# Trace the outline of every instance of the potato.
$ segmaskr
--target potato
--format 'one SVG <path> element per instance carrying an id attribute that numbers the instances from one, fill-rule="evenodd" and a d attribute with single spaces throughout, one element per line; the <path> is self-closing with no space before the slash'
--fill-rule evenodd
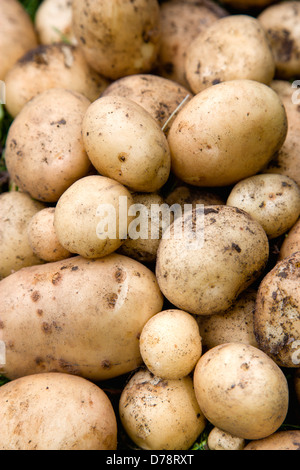
<path id="1" fill-rule="evenodd" d="M 29 243 L 27 232 L 27 228 L 33 216 L 45 207 L 42 203 L 35 201 L 27 194 L 15 191 L 0 194 L 0 279 L 4 278 L 24 267 L 41 264 L 43 262 L 33 251 Z"/>
<path id="2" fill-rule="evenodd" d="M 258 290 L 256 306 L 254 317 L 254 332 L 260 348 L 274 360 L 279 366 L 291 368 L 295 368 L 299 367 L 300 361 L 300 324 L 299 320 L 300 304 L 299 288 L 300 260 L 300 252 L 297 252 L 277 263 L 273 269 L 266 274 L 261 283 Z"/>
<path id="3" fill-rule="evenodd" d="M 94 384 L 82 378 L 60 373 L 46 373 L 21 378 L 6 384 L 0 390 L 0 417 L 1 421 L 0 438 L 0 450 L 38 451 L 63 450 L 115 450 L 117 446 L 117 422 L 114 410 L 108 397 L 103 390 Z"/>
<path id="4" fill-rule="evenodd" d="M 260 174 L 242 180 L 234 186 L 227 200 L 227 205 L 236 207 L 245 211 L 261 224 L 270 239 L 276 238 L 287 232 L 296 222 L 300 215 L 300 188 L 292 179 L 284 175 L 272 174 Z"/>
<path id="5" fill-rule="evenodd" d="M 230 342 L 238 342 L 258 347 L 258 345 L 254 333 L 253 318 L 256 300 L 256 289 L 250 288 L 241 294 L 234 304 L 225 313 L 208 316 L 197 316 L 197 321 L 201 335 L 203 348 L 207 350 L 222 344 Z"/>
<path id="6" fill-rule="evenodd" d="M 189 89 L 190 87 L 185 75 L 185 64 L 186 52 L 191 42 L 203 31 L 210 25 L 219 18 L 227 15 L 227 12 L 219 5 L 215 2 L 209 0 L 195 1 L 179 1 L 170 0 L 161 4 L 160 12 L 161 24 L 161 43 L 158 60 L 158 73 L 165 78 L 170 79 L 180 84 Z"/>
<path id="7" fill-rule="evenodd" d="M 1 0 L 0 7 L 0 55 L 1 59 L 0 72 L 0 80 L 4 81 L 8 72 L 19 58 L 23 56 L 28 51 L 37 46 L 38 41 L 34 26 L 28 14 L 18 0 Z"/>
<path id="8" fill-rule="evenodd" d="M 194 317 L 188 313 L 183 311 L 174 309 L 175 310 L 165 310 L 157 314 L 147 322 L 142 331 L 140 339 L 140 347 L 141 355 L 146 366 L 154 375 L 164 379 L 180 379 L 190 374 L 193 370 L 202 354 L 202 342 L 198 326 Z"/>
<path id="9" fill-rule="evenodd" d="M 127 238 L 128 230 L 132 218 L 128 216 L 128 208 L 134 203 L 129 191 L 122 185 L 116 181 L 99 175 L 92 175 L 81 179 L 68 188 L 59 200 L 56 206 L 54 220 L 54 225 L 59 242 L 67 251 L 92 259 L 106 256 L 117 250 Z M 123 211 L 123 201 L 124 201 L 127 209 Z"/>
<path id="10" fill-rule="evenodd" d="M 286 235 L 286 236 L 280 248 L 279 256 L 278 257 L 278 261 L 282 261 L 283 259 L 291 256 L 296 252 L 300 251 L 300 220 L 298 220 L 295 224 Z"/>
<path id="11" fill-rule="evenodd" d="M 194 371 L 194 385 L 196 397 L 199 405 L 207 420 L 215 426 L 237 437 L 248 440 L 263 439 L 279 429 L 287 415 L 289 399 L 289 393 L 287 381 L 281 369 L 262 351 L 250 345 L 233 342 L 217 346 L 204 354 L 200 359 Z"/>
<path id="12" fill-rule="evenodd" d="M 172 120 L 164 127 L 169 119 L 182 103 L 191 98 L 191 92 L 181 85 L 171 80 L 156 75 L 148 74 L 137 74 L 124 77 L 111 83 L 102 93 L 102 97 L 111 96 L 118 96 L 130 99 L 146 109 L 164 130 L 165 134 L 168 133 Z"/>
<path id="13" fill-rule="evenodd" d="M 298 1 L 282 1 L 277 4 L 269 6 L 262 11 L 258 17 L 258 20 L 266 31 L 267 35 L 274 58 L 276 66 L 276 75 L 278 78 L 289 79 L 299 74 L 300 62 L 300 33 L 299 29 L 300 5 Z"/>
<path id="14" fill-rule="evenodd" d="M 217 192 L 212 189 L 199 188 L 183 184 L 179 184 L 170 192 L 166 198 L 166 202 L 171 208 L 171 206 L 179 204 L 184 211 L 184 205 L 192 205 L 192 207 L 196 209 L 198 204 L 199 205 L 209 206 L 214 205 L 225 205 L 225 201 Z"/>
<path id="15" fill-rule="evenodd" d="M 257 450 L 266 451 L 278 451 L 299 450 L 300 444 L 300 430 L 285 430 L 283 431 L 278 431 L 267 437 L 263 439 L 251 441 L 245 446 L 243 450 L 248 451 L 259 451 Z"/>
<path id="16" fill-rule="evenodd" d="M 45 91 L 54 88 L 63 88 L 72 90 L 85 96 L 91 101 L 96 100 L 109 84 L 107 80 L 99 75 L 92 69 L 88 65 L 80 49 L 76 47 L 62 43 L 60 44 L 43 45 L 33 49 L 21 58 L 11 69 L 7 75 L 6 80 L 6 107 L 11 116 L 16 117 L 24 107 L 32 98 Z"/>
<path id="17" fill-rule="evenodd" d="M 159 5 L 157 0 L 137 0 L 133 1 L 123 0 L 113 4 L 106 0 L 90 0 L 88 4 L 83 0 L 73 0 L 73 28 L 75 36 L 89 64 L 100 74 L 112 80 L 120 78 L 127 75 L 150 72 L 154 67 L 156 62 L 160 45 L 160 24 Z"/>
<path id="18" fill-rule="evenodd" d="M 29 243 L 33 251 L 39 258 L 48 262 L 53 262 L 62 260 L 71 257 L 71 253 L 62 246 L 58 240 L 54 225 L 55 208 L 49 207 L 38 212 L 33 216 L 28 225 L 27 231 Z"/>
<path id="19" fill-rule="evenodd" d="M 287 118 L 284 106 L 276 93 L 269 87 L 264 84 L 250 80 L 233 80 L 210 87 L 196 95 L 179 113 L 172 125 L 168 137 L 172 160 L 172 171 L 181 180 L 194 186 L 211 187 L 229 186 L 245 178 L 256 174 L 264 168 L 283 144 L 287 134 Z"/>
<path id="20" fill-rule="evenodd" d="M 35 199 L 49 203 L 56 202 L 69 186 L 79 179 L 87 175 L 92 165 L 84 149 L 81 133 L 82 120 L 90 102 L 87 98 L 80 94 L 66 89 L 50 89 L 38 95 L 29 102 L 15 119 L 10 127 L 7 139 L 5 156 L 7 168 L 12 180 L 16 183 L 21 190 L 28 193 Z"/>
<path id="21" fill-rule="evenodd" d="M 37 10 L 35 17 L 35 27 L 41 44 L 50 44 L 64 41 L 76 45 L 77 43 L 72 28 L 72 0 L 43 0 Z"/>
<path id="22" fill-rule="evenodd" d="M 144 326 L 151 317 L 162 310 L 163 298 L 153 273 L 143 265 L 134 260 L 120 255 L 113 254 L 102 259 L 88 260 L 78 256 L 62 261 L 23 269 L 0 282 L 0 340 L 6 344 L 6 364 L 0 368 L 0 373 L 9 379 L 14 379 L 33 374 L 49 372 L 58 372 L 81 376 L 96 382 L 116 377 L 132 371 L 143 364 L 139 348 L 139 337 Z"/>
<path id="23" fill-rule="evenodd" d="M 208 444 L 209 450 L 213 451 L 220 450 L 222 451 L 227 450 L 232 451 L 237 450 L 239 451 L 244 449 L 245 445 L 245 439 L 239 438 L 227 432 L 225 432 L 215 426 L 210 432 L 208 438 Z"/>
<path id="24" fill-rule="evenodd" d="M 187 81 L 195 94 L 218 83 L 231 80 L 244 79 L 254 80 L 269 85 L 275 74 L 275 62 L 264 30 L 257 19 L 247 15 L 232 15 L 219 19 L 211 24 L 194 39 L 187 49 L 185 67 Z"/>
<path id="25" fill-rule="evenodd" d="M 134 191 L 139 192 L 155 192 L 162 188 L 169 178 L 171 163 L 170 152 L 167 139 L 155 119 L 141 106 L 130 99 L 116 96 L 102 97 L 91 104 L 87 110 L 83 120 L 82 130 L 84 146 L 90 160 L 97 171 L 104 176 L 114 179 Z"/>
<path id="26" fill-rule="evenodd" d="M 191 377 L 174 380 L 164 380 L 154 376 L 147 369 L 138 371 L 132 376 L 122 392 L 119 404 L 119 413 L 122 425 L 124 429 L 133 442 L 143 450 L 189 450 L 206 426 L 206 421 L 197 403 Z"/>
<path id="27" fill-rule="evenodd" d="M 162 292 L 171 303 L 178 308 L 193 314 L 204 315 L 210 315 L 224 312 L 232 306 L 238 296 L 256 280 L 264 270 L 269 257 L 269 245 L 267 237 L 261 226 L 246 213 L 238 209 L 226 206 L 206 206 L 202 217 L 201 210 L 186 212 L 182 218 L 177 218 L 169 230 L 165 232 L 159 247 L 157 256 L 156 275 Z"/>

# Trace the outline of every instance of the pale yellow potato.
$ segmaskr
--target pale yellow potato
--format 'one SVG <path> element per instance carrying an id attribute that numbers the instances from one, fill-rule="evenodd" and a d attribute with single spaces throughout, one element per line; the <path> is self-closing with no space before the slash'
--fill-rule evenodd
<path id="1" fill-rule="evenodd" d="M 246 443 L 245 439 L 240 438 L 235 436 L 216 427 L 214 427 L 210 432 L 208 436 L 207 445 L 208 443 L 209 450 L 214 451 L 218 450 L 225 451 L 225 450 L 230 451 L 239 451 L 244 449 Z"/>
<path id="2" fill-rule="evenodd" d="M 257 19 L 248 15 L 232 15 L 219 19 L 209 26 L 192 41 L 187 50 L 185 65 L 186 77 L 192 91 L 196 94 L 209 87 L 225 81 L 240 79 L 254 80 L 269 85 L 275 74 L 275 62 L 267 38 L 265 31 Z"/>
<path id="3" fill-rule="evenodd" d="M 250 288 L 243 292 L 240 296 L 234 303 L 232 307 L 225 312 L 208 316 L 197 316 L 196 318 L 199 328 L 202 340 L 203 350 L 207 350 L 224 343 L 233 342 L 240 342 L 245 344 L 249 344 L 257 348 L 258 346 L 254 333 L 253 318 L 256 300 L 256 289 Z"/>
<path id="4" fill-rule="evenodd" d="M 162 3 L 160 8 L 161 28 L 161 35 L 160 48 L 158 60 L 158 73 L 165 78 L 170 79 L 190 89 L 190 87 L 185 75 L 185 60 L 187 50 L 190 44 L 198 35 L 219 18 L 229 14 L 220 5 L 213 1 L 208 0 L 196 1 L 170 0 Z"/>
<path id="5" fill-rule="evenodd" d="M 38 95 L 29 102 L 14 120 L 9 130 L 7 139 L 5 156 L 7 168 L 11 178 L 21 190 L 30 194 L 33 198 L 43 202 L 57 202 L 61 195 L 76 181 L 89 173 L 91 164 L 85 151 L 81 134 L 82 123 L 84 115 L 90 104 L 89 100 L 82 95 L 70 90 L 54 88 L 46 91 Z"/>
<path id="6" fill-rule="evenodd" d="M 153 375 L 146 369 L 141 369 L 132 376 L 123 390 L 119 401 L 119 413 L 122 425 L 132 441 L 142 450 L 162 450 L 166 451 L 181 450 L 189 450 L 206 426 L 206 421 L 197 403 L 191 377 L 174 380 L 164 380 Z"/>
<path id="7" fill-rule="evenodd" d="M 37 35 L 34 29 L 34 26 L 29 16 L 21 3 L 17 0 L 1 0 L 0 5 L 0 55 L 1 59 L 0 68 L 0 80 L 4 81 L 8 72 L 13 66 L 18 59 L 31 49 L 36 47 L 38 43 Z"/>
<path id="8" fill-rule="evenodd" d="M 179 379 L 188 376 L 193 370 L 202 354 L 202 341 L 196 319 L 188 313 L 180 310 L 172 309 L 174 310 L 165 310 L 157 314 L 148 321 L 142 331 L 140 339 L 140 347 L 141 355 L 146 366 L 154 375 L 164 379 Z"/>
<path id="9" fill-rule="evenodd" d="M 258 20 L 266 31 L 267 35 L 274 58 L 276 66 L 276 76 L 279 78 L 290 79 L 299 74 L 300 64 L 300 29 L 299 25 L 300 13 L 300 5 L 298 1 L 282 1 L 274 5 L 270 5 L 262 11 L 258 17 Z"/>
<path id="10" fill-rule="evenodd" d="M 156 268 L 156 276 L 162 292 L 171 303 L 178 308 L 193 314 L 202 315 L 209 315 L 218 314 L 227 310 L 233 305 L 239 295 L 258 279 L 265 267 L 269 257 L 269 243 L 265 232 L 261 226 L 246 213 L 238 209 L 224 206 L 204 206 L 204 216 L 202 210 L 186 212 L 183 219 L 178 217 L 163 237 L 158 250 Z"/>
<path id="11" fill-rule="evenodd" d="M 282 431 L 278 431 L 263 439 L 255 440 L 251 441 L 245 446 L 243 450 L 248 451 L 282 451 L 299 450 L 300 444 L 300 430 L 284 430 Z"/>
<path id="12" fill-rule="evenodd" d="M 0 194 L 0 279 L 4 278 L 19 270 L 24 267 L 38 265 L 44 262 L 33 252 L 29 242 L 27 232 L 27 228 L 33 216 L 38 212 L 45 208 L 43 204 L 34 200 L 26 194 L 16 191 L 13 191 Z"/>
<path id="13" fill-rule="evenodd" d="M 286 377 L 280 368 L 261 350 L 250 345 L 233 342 L 217 346 L 204 354 L 200 359 L 194 371 L 194 385 L 196 397 L 199 405 L 207 420 L 213 425 L 237 437 L 249 440 L 262 439 L 277 431 L 286 418 L 289 402 L 289 391 Z"/>
<path id="14" fill-rule="evenodd" d="M 41 44 L 51 44 L 55 42 L 67 42 L 76 45 L 77 43 L 72 28 L 72 0 L 43 0 L 36 12 L 34 24 Z"/>
<path id="15" fill-rule="evenodd" d="M 89 259 L 104 257 L 116 251 L 127 238 L 129 225 L 132 219 L 128 214 L 128 210 L 133 203 L 130 192 L 123 185 L 112 179 L 97 175 L 91 175 L 79 180 L 69 187 L 60 198 L 56 206 L 54 220 L 54 226 L 60 244 L 71 253 L 75 253 Z M 123 200 L 125 204 L 125 210 L 123 210 Z"/>
<path id="16" fill-rule="evenodd" d="M 276 92 L 266 85 L 252 80 L 232 80 L 208 88 L 198 94 L 180 111 L 172 125 L 168 137 L 172 160 L 172 171 L 181 180 L 188 184 L 205 187 L 216 187 L 232 185 L 244 178 L 255 175 L 265 167 L 284 143 L 287 133 L 287 118 L 284 106 Z"/>
<path id="17" fill-rule="evenodd" d="M 299 219 L 286 235 L 282 244 L 280 248 L 280 251 L 278 257 L 278 261 L 280 261 L 284 259 L 285 258 L 289 257 L 294 253 L 300 251 L 300 220 Z"/>
<path id="18" fill-rule="evenodd" d="M 71 257 L 71 253 L 62 246 L 59 241 L 55 230 L 54 223 L 55 208 L 49 207 L 51 208 L 46 208 L 40 211 L 33 216 L 28 225 L 27 231 L 29 243 L 33 251 L 39 258 L 48 262 L 53 262 L 65 259 Z"/>
<path id="19" fill-rule="evenodd" d="M 110 83 L 94 71 L 87 63 L 81 51 L 78 47 L 63 43 L 55 44 L 41 45 L 24 55 L 11 69 L 7 75 L 6 80 L 6 107 L 11 116 L 16 117 L 24 107 L 32 98 L 45 91 L 54 88 L 63 88 L 72 90 L 83 95 L 91 101 L 95 101 Z"/>
<path id="20" fill-rule="evenodd" d="M 0 438 L 0 450 L 5 451 L 48 451 L 103 450 L 109 451 L 117 449 L 117 419 L 112 405 L 108 397 L 100 387 L 82 378 L 60 373 L 49 373 L 24 377 L 11 382 L 1 387 L 0 394 L 0 417 L 1 421 Z"/>
<path id="21" fill-rule="evenodd" d="M 6 364 L 0 366 L 0 374 L 10 379 L 14 379 L 29 375 L 54 371 L 76 375 L 98 382 L 119 376 L 131 372 L 143 364 L 139 348 L 139 337 L 144 326 L 151 317 L 162 310 L 163 298 L 153 273 L 142 264 L 128 257 L 113 254 L 102 259 L 92 260 L 76 257 L 54 263 L 25 268 L 10 276 L 0 282 L 0 340 L 6 344 Z"/>
<path id="22" fill-rule="evenodd" d="M 278 174 L 260 174 L 245 179 L 236 184 L 231 191 L 227 200 L 227 205 L 239 208 L 245 211 L 261 224 L 270 239 L 276 238 L 287 232 L 297 221 L 300 215 L 300 188 L 295 181 L 286 176 Z"/>
<path id="23" fill-rule="evenodd" d="M 256 306 L 254 316 L 254 330 L 260 349 L 270 356 L 279 366 L 290 368 L 298 368 L 300 364 L 300 322 L 299 318 L 300 306 L 299 284 L 300 262 L 300 252 L 297 252 L 277 263 L 273 269 L 266 274 L 261 283 L 258 290 Z"/>
<path id="24" fill-rule="evenodd" d="M 84 146 L 90 160 L 95 168 L 101 175 L 114 179 L 134 191 L 147 193 L 157 191 L 163 187 L 170 175 L 171 159 L 167 138 L 157 122 L 144 108 L 130 99 L 117 96 L 102 97 L 91 104 L 87 110 L 83 120 L 82 131 Z"/>
<path id="25" fill-rule="evenodd" d="M 159 50 L 161 29 L 160 24 L 160 8 L 157 0 L 144 0 L 109 2 L 105 0 L 90 0 L 88 4 L 81 0 L 73 0 L 73 30 L 76 38 L 89 64 L 102 75 L 113 80 L 133 74 L 150 72 L 155 66 Z"/>

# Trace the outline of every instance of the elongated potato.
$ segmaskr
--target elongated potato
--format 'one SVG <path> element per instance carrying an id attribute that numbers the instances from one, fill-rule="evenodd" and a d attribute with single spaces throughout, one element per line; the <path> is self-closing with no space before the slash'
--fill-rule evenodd
<path id="1" fill-rule="evenodd" d="M 94 381 L 104 380 L 130 372 L 142 364 L 139 347 L 139 337 L 146 322 L 155 314 L 161 311 L 163 304 L 163 298 L 153 273 L 140 263 L 124 256 L 114 254 L 100 260 L 88 260 L 78 257 L 36 267 L 26 268 L 0 282 L 0 340 L 6 344 L 6 364 L 0 369 L 0 373 L 10 379 L 43 372 L 61 372 L 81 376 Z"/>

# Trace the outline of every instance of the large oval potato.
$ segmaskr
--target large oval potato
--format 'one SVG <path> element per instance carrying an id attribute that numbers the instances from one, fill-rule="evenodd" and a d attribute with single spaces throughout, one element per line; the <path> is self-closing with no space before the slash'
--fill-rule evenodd
<path id="1" fill-rule="evenodd" d="M 0 340 L 6 344 L 6 364 L 0 368 L 0 373 L 9 379 L 15 379 L 27 375 L 54 371 L 81 376 L 94 381 L 100 381 L 130 372 L 142 364 L 139 347 L 139 337 L 146 322 L 154 315 L 162 310 L 163 298 L 153 273 L 139 262 L 120 255 L 114 254 L 99 260 L 89 260 L 79 257 L 35 267 L 24 268 L 0 282 Z"/>
<path id="2" fill-rule="evenodd" d="M 0 418 L 1 422 L 0 435 L 0 451 L 21 451 L 30 450 L 39 451 L 104 450 L 117 450 L 117 422 L 115 412 L 109 399 L 102 389 L 87 380 L 67 374 L 53 373 L 46 373 L 21 378 L 6 384 L 0 390 Z"/>
<path id="3" fill-rule="evenodd" d="M 278 431 L 263 439 L 255 440 L 251 441 L 245 446 L 243 450 L 248 451 L 282 451 L 299 450 L 300 446 L 300 430 L 285 430 L 283 431 Z"/>
<path id="4" fill-rule="evenodd" d="M 199 93 L 180 111 L 172 125 L 168 137 L 172 159 L 172 171 L 182 181 L 197 186 L 226 186 L 236 183 L 242 179 L 256 174 L 264 168 L 284 143 L 287 133 L 287 118 L 284 106 L 276 93 L 267 85 L 251 80 L 232 80 L 208 88 Z"/>

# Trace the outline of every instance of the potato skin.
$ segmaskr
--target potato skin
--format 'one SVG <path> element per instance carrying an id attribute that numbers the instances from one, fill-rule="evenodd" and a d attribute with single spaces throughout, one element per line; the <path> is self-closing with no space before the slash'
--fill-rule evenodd
<path id="1" fill-rule="evenodd" d="M 288 430 L 286 431 L 279 431 L 263 439 L 251 441 L 245 446 L 243 450 L 248 451 L 279 451 L 296 450 L 300 450 L 300 430 Z"/>
<path id="2" fill-rule="evenodd" d="M 172 125 L 168 137 L 172 159 L 172 171 L 178 178 L 186 183 L 196 186 L 218 187 L 234 184 L 244 178 L 255 175 L 265 167 L 283 144 L 287 134 L 287 116 L 283 105 L 277 94 L 269 87 L 264 84 L 250 80 L 232 80 L 208 88 L 195 96 L 179 113 Z"/>
<path id="3" fill-rule="evenodd" d="M 280 248 L 279 256 L 278 257 L 278 261 L 282 261 L 285 258 L 292 256 L 295 252 L 300 251 L 300 221 L 299 219 L 296 223 L 286 235 L 286 236 Z"/>
<path id="4" fill-rule="evenodd" d="M 0 282 L 0 339 L 6 343 L 6 364 L 0 371 L 6 378 L 13 379 L 28 375 L 55 371 L 84 377 L 93 381 L 105 380 L 130 372 L 142 364 L 139 348 L 139 336 L 145 323 L 155 314 L 162 310 L 163 298 L 156 281 L 154 274 L 143 265 L 127 257 L 115 254 L 99 260 L 89 260 L 79 257 L 24 269 Z"/>
<path id="5" fill-rule="evenodd" d="M 287 381 L 281 369 L 262 351 L 252 346 L 239 343 L 227 343 L 216 347 L 205 353 L 200 359 L 194 371 L 194 385 L 196 397 L 200 407 L 209 422 L 215 426 L 237 437 L 249 440 L 260 439 L 268 436 L 279 429 L 287 415 L 289 399 L 289 393 Z"/>
<path id="6" fill-rule="evenodd" d="M 117 450 L 117 423 L 115 413 L 108 397 L 98 386 L 82 378 L 60 373 L 46 373 L 21 378 L 6 384 L 0 389 L 0 417 L 1 421 L 0 440 L 0 450 L 7 450 L 104 450 Z"/>
<path id="7" fill-rule="evenodd" d="M 208 437 L 207 444 L 210 450 L 220 450 L 222 451 L 227 450 L 231 451 L 238 450 L 243 450 L 245 446 L 245 440 L 232 435 L 216 427 L 214 427 L 210 433 Z"/>
<path id="8" fill-rule="evenodd" d="M 56 42 L 60 42 L 67 39 L 71 44 L 76 45 L 77 41 L 74 36 L 72 28 L 72 0 L 43 0 L 36 13 L 35 20 L 35 27 L 41 44 L 51 44 Z"/>

